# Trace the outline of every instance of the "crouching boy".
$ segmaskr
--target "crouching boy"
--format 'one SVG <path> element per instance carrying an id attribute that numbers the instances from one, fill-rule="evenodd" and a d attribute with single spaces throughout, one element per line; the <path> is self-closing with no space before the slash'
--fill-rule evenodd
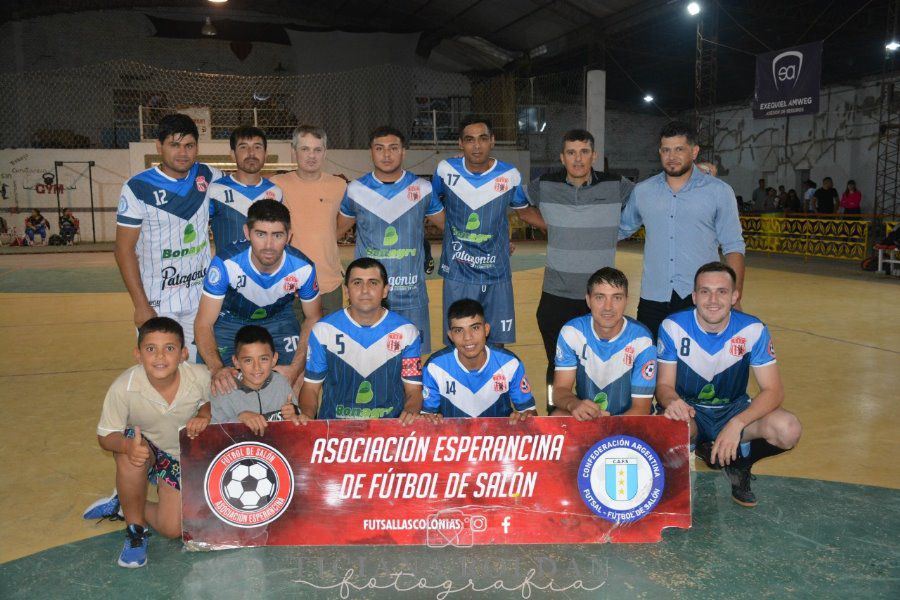
<path id="1" fill-rule="evenodd" d="M 125 544 L 118 560 L 120 566 L 130 568 L 143 567 L 147 562 L 148 525 L 162 536 L 173 538 L 181 535 L 181 506 L 179 448 L 179 430 L 184 426 L 192 439 L 206 428 L 210 420 L 210 376 L 205 366 L 186 363 L 188 351 L 184 344 L 184 331 L 177 322 L 167 317 L 155 317 L 145 322 L 138 331 L 138 346 L 134 353 L 137 365 L 128 369 L 113 382 L 106 396 L 97 430 L 100 447 L 113 453 L 116 466 L 116 494 L 93 504 L 84 514 L 85 519 L 112 517 L 121 511 L 127 524 Z M 147 502 L 147 480 L 158 488 L 158 502 Z"/>

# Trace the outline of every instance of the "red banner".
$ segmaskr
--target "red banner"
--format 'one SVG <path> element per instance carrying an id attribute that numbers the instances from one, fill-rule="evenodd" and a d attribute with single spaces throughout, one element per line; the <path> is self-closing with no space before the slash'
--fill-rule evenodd
<path id="1" fill-rule="evenodd" d="M 633 542 L 656 542 L 665 527 L 691 527 L 688 426 L 659 416 L 606 418 L 580 423 L 570 417 L 532 418 L 512 426 L 506 419 L 446 419 L 440 425 L 421 420 L 405 428 L 397 420 L 317 421 L 301 427 L 281 422 L 270 423 L 263 437 L 256 436 L 242 424 L 212 425 L 194 441 L 181 435 L 183 535 L 188 548 L 203 549 L 268 545 L 450 545 Z"/>

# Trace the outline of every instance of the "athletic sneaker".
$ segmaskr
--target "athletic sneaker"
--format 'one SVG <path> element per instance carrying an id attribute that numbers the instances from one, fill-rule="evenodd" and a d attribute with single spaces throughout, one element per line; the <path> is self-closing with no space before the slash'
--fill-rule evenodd
<path id="1" fill-rule="evenodd" d="M 757 504 L 757 498 L 751 489 L 750 482 L 756 477 L 751 474 L 750 467 L 743 467 L 732 465 L 727 465 L 724 469 L 731 483 L 732 489 L 732 499 L 741 506 L 750 507 L 755 507 Z"/>
<path id="2" fill-rule="evenodd" d="M 132 524 L 126 528 L 126 540 L 117 562 L 119 566 L 127 568 L 136 568 L 143 567 L 147 561 L 147 553 L 149 532 L 143 526 Z"/>
<path id="3" fill-rule="evenodd" d="M 121 508 L 116 490 L 114 490 L 111 496 L 100 499 L 90 505 L 83 513 L 83 518 L 87 520 L 100 520 L 104 519 L 117 520 L 121 519 Z"/>

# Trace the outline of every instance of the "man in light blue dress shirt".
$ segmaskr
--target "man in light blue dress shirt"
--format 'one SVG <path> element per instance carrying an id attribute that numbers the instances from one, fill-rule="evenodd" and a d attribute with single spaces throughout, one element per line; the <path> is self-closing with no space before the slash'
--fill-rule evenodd
<path id="1" fill-rule="evenodd" d="M 621 216 L 618 236 L 620 240 L 629 237 L 643 225 L 646 231 L 641 290 L 637 319 L 649 328 L 655 339 L 661 322 L 671 313 L 693 306 L 691 296 L 694 274 L 701 265 L 720 259 L 720 249 L 725 261 L 736 273 L 738 298 L 734 308 L 739 309 L 743 285 L 745 246 L 734 193 L 729 185 L 694 166 L 699 151 L 694 130 L 687 124 L 672 121 L 661 130 L 659 149 L 663 172 L 647 179 L 634 188 Z"/>

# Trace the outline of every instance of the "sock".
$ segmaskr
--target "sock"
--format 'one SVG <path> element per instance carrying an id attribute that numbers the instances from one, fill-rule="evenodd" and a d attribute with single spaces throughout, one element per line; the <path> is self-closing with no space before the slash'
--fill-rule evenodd
<path id="1" fill-rule="evenodd" d="M 750 443 L 750 454 L 747 460 L 747 465 L 749 466 L 764 458 L 780 454 L 786 452 L 787 450 L 775 446 L 771 444 L 764 439 L 760 438 L 761 439 L 753 439 Z"/>

